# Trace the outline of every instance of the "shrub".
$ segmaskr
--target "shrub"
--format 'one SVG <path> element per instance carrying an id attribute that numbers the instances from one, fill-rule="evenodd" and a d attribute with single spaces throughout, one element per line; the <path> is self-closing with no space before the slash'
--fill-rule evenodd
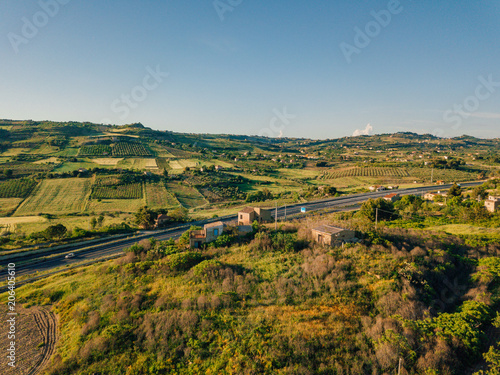
<path id="1" fill-rule="evenodd" d="M 208 273 L 213 271 L 218 268 L 222 267 L 222 263 L 216 260 L 210 259 L 212 260 L 205 260 L 201 262 L 192 268 L 193 272 L 195 276 L 204 276 Z"/>
<path id="2" fill-rule="evenodd" d="M 166 258 L 166 263 L 172 270 L 179 271 L 184 271 L 188 270 L 192 267 L 199 263 L 203 260 L 203 256 L 197 252 L 186 252 L 182 253 L 176 254 L 171 255 Z"/>

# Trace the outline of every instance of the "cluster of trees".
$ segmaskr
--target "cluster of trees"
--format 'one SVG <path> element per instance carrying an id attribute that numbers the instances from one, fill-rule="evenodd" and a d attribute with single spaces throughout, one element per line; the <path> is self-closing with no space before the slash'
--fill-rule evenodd
<path id="1" fill-rule="evenodd" d="M 477 198 L 484 199 L 488 194 L 487 190 L 492 183 L 489 182 L 473 189 L 470 195 L 473 199 L 465 199 L 462 188 L 455 184 L 447 191 L 446 205 L 436 206 L 430 202 L 426 202 L 420 196 L 407 195 L 395 202 L 387 201 L 382 198 L 376 199 L 371 199 L 363 203 L 357 215 L 365 218 L 372 222 L 379 221 L 392 221 L 400 219 L 397 223 L 401 225 L 401 220 L 415 224 L 427 220 L 433 220 L 436 213 L 439 219 L 448 221 L 448 223 L 463 223 L 476 224 L 481 223 L 485 225 L 487 221 L 491 221 L 495 215 L 488 212 L 481 201 L 477 201 Z M 434 202 L 440 203 L 446 200 L 441 196 L 435 196 Z"/>
<path id="2" fill-rule="evenodd" d="M 265 188 L 264 189 L 251 193 L 247 193 L 246 197 L 245 202 L 251 203 L 256 202 L 265 202 L 263 201 L 274 199 L 274 195 L 269 189 Z"/>
<path id="3" fill-rule="evenodd" d="M 155 222 L 159 215 L 166 215 L 168 214 L 172 222 L 185 222 L 189 220 L 188 211 L 185 207 L 180 207 L 175 209 L 170 212 L 166 209 L 151 209 L 146 206 L 142 206 L 134 215 L 134 223 L 141 228 L 146 229 L 150 229 L 155 226 Z"/>
<path id="4" fill-rule="evenodd" d="M 429 165 L 434 168 L 441 169 L 460 169 L 460 167 L 465 165 L 466 164 L 464 160 L 462 159 L 448 158 L 448 160 L 444 159 L 435 159 L 431 161 Z"/>
<path id="5" fill-rule="evenodd" d="M 112 224 L 103 226 L 104 216 L 100 215 L 98 218 L 92 217 L 90 224 L 92 229 L 88 230 L 78 227 L 69 230 L 65 225 L 61 224 L 50 225 L 44 230 L 39 232 L 35 232 L 27 236 L 27 240 L 32 240 L 36 242 L 45 241 L 55 241 L 72 240 L 86 238 L 98 235 L 106 235 L 131 232 L 134 230 L 131 227 L 125 223 L 117 224 Z"/>
<path id="6" fill-rule="evenodd" d="M 300 195 L 304 197 L 304 198 L 319 197 L 321 197 L 336 196 L 338 192 L 336 188 L 332 186 L 311 186 Z"/>

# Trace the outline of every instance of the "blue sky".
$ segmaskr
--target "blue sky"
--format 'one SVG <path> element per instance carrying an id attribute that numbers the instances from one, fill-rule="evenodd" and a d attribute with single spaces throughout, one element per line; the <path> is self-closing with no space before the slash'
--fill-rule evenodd
<path id="1" fill-rule="evenodd" d="M 72 120 L 122 124 L 140 122 L 155 129 L 200 133 L 258 134 L 269 136 L 332 138 L 368 131 L 373 134 L 406 131 L 435 134 L 448 137 L 464 134 L 490 138 L 500 136 L 500 1 L 394 0 L 335 1 L 203 0 L 142 1 L 120 0 L 47 0 L 33 1 L 3 0 L 0 4 L 0 118 L 67 121 Z"/>

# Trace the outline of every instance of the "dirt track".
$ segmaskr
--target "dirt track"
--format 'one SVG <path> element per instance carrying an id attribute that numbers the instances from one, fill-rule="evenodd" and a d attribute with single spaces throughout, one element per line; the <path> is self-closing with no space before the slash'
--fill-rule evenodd
<path id="1" fill-rule="evenodd" d="M 18 314 L 16 317 L 16 364 L 15 368 L 8 366 L 3 359 L 1 363 L 0 373 L 7 375 L 33 375 L 40 374 L 48 363 L 55 350 L 58 335 L 56 316 L 49 309 L 49 307 L 36 307 L 25 309 L 20 306 L 16 306 L 16 311 Z M 9 345 L 9 341 L 7 337 L 7 331 L 2 328 L 0 339 L 1 350 L 6 352 Z M 3 309 L 1 314 L 3 322 L 7 321 L 6 311 Z"/>
<path id="2" fill-rule="evenodd" d="M 40 307 L 37 312 L 34 313 L 34 320 L 44 339 L 45 344 L 42 348 L 41 356 L 27 374 L 29 375 L 33 375 L 37 374 L 47 365 L 55 350 L 55 346 L 57 341 L 57 321 L 55 315 L 51 312 Z"/>

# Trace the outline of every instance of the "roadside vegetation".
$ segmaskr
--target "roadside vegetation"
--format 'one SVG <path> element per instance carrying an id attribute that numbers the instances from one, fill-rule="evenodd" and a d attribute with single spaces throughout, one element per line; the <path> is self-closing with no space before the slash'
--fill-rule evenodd
<path id="1" fill-rule="evenodd" d="M 226 374 L 329 374 L 392 373 L 402 358 L 402 374 L 471 374 L 481 368 L 488 374 L 496 374 L 500 352 L 498 340 L 500 283 L 499 242 L 470 244 L 466 238 L 415 228 L 410 229 L 391 227 L 389 221 L 381 221 L 377 230 L 368 217 L 361 212 L 354 216 L 350 213 L 321 215 L 307 221 L 285 223 L 278 230 L 254 224 L 254 232 L 242 238 L 229 228 L 216 242 L 200 250 L 189 249 L 187 234 L 176 241 L 143 240 L 129 249 L 123 258 L 42 280 L 19 290 L 20 301 L 27 305 L 53 305 L 60 318 L 61 338 L 48 374 L 91 374 L 95 372 L 133 374 L 188 374 L 203 373 Z M 321 223 L 333 223 L 354 228 L 362 243 L 330 248 L 314 244 L 308 230 Z M 400 205 L 399 210 L 406 211 L 417 201 L 415 197 Z"/>

